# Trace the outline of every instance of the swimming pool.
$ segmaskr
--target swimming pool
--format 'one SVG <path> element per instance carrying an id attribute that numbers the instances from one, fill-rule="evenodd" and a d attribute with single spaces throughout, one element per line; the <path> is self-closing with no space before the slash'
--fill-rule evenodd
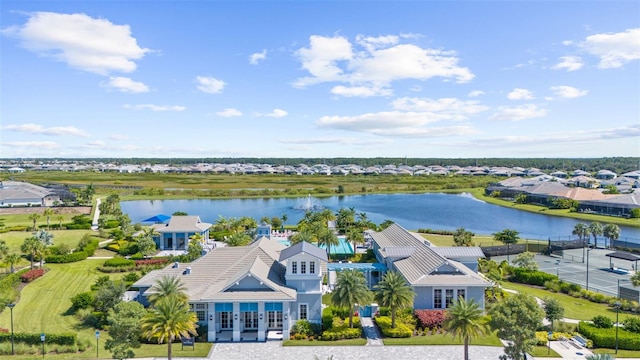
<path id="1" fill-rule="evenodd" d="M 350 242 L 346 240 L 346 236 L 338 236 L 339 245 L 330 247 L 330 255 L 354 255 L 354 250 Z M 290 244 L 289 240 L 283 239 L 276 240 L 282 245 L 289 246 Z M 320 245 L 319 247 L 326 250 L 326 245 Z"/>

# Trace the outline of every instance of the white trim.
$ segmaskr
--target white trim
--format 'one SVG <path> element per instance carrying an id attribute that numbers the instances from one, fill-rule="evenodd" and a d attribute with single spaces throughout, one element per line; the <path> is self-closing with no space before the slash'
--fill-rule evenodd
<path id="1" fill-rule="evenodd" d="M 299 303 L 298 306 L 298 320 L 309 320 L 309 304 L 307 303 Z M 305 319 L 301 318 L 301 307 L 304 306 L 306 307 L 305 315 Z"/>

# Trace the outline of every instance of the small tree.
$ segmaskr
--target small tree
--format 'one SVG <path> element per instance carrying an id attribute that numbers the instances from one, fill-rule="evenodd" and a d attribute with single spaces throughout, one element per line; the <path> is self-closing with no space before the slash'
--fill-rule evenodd
<path id="1" fill-rule="evenodd" d="M 471 232 L 467 231 L 463 228 L 458 228 L 453 235 L 453 240 L 456 246 L 474 246 L 473 239 L 474 234 Z"/>
<path id="2" fill-rule="evenodd" d="M 28 218 L 33 222 L 33 229 L 34 233 L 37 229 L 37 225 L 36 227 L 37 220 L 40 218 L 40 214 L 36 213 L 32 213 Z"/>
<path id="3" fill-rule="evenodd" d="M 538 263 L 535 260 L 535 254 L 531 252 L 525 252 L 517 255 L 514 259 L 513 264 L 520 268 L 528 270 L 534 271 L 539 269 Z"/>
<path id="4" fill-rule="evenodd" d="M 489 313 L 491 316 L 490 325 L 493 330 L 498 332 L 499 338 L 510 342 L 505 348 L 505 353 L 510 359 L 517 360 L 523 360 L 526 352 L 530 351 L 536 341 L 535 332 L 541 325 L 545 314 L 538 304 L 534 297 L 522 293 L 518 293 L 507 297 L 492 308 Z"/>
<path id="5" fill-rule="evenodd" d="M 543 300 L 544 304 L 543 308 L 544 308 L 546 318 L 551 322 L 551 330 L 555 329 L 554 328 L 554 321 L 562 319 L 564 315 L 564 309 L 558 300 L 553 298 L 545 298 Z"/>
<path id="6" fill-rule="evenodd" d="M 142 320 L 142 334 L 149 340 L 156 338 L 159 343 L 167 342 L 167 350 L 168 360 L 172 360 L 172 343 L 175 339 L 192 335 L 197 335 L 197 317 L 195 312 L 190 311 L 189 307 L 186 301 L 181 300 L 176 297 L 170 296 L 162 298 L 156 302 L 151 310 Z"/>
<path id="7" fill-rule="evenodd" d="M 483 313 L 478 304 L 472 299 L 466 300 L 459 297 L 447 311 L 446 318 L 443 324 L 448 333 L 452 334 L 454 338 L 457 337 L 463 340 L 464 344 L 464 360 L 469 360 L 469 343 L 472 338 L 484 335 L 488 333 L 489 328 Z"/>
<path id="8" fill-rule="evenodd" d="M 510 244 L 516 244 L 520 238 L 518 231 L 513 230 L 509 229 L 505 229 L 501 231 L 493 234 L 495 240 L 503 243 L 507 245 L 507 262 L 509 262 L 510 248 Z"/>
<path id="9" fill-rule="evenodd" d="M 609 247 L 611 248 L 613 245 L 612 241 L 618 240 L 618 239 L 620 235 L 620 229 L 618 225 L 614 224 L 606 224 L 603 228 L 603 236 L 609 240 Z"/>
<path id="10" fill-rule="evenodd" d="M 415 294 L 414 290 L 405 280 L 399 272 L 391 271 L 385 274 L 382 280 L 375 287 L 375 298 L 381 306 L 389 307 L 391 311 L 392 328 L 396 328 L 396 314 L 398 309 L 410 307 L 413 302 Z"/>
<path id="11" fill-rule="evenodd" d="M 334 304 L 340 307 L 345 307 L 349 309 L 349 327 L 353 329 L 353 313 L 355 304 L 365 304 L 369 302 L 371 298 L 371 294 L 366 284 L 366 281 L 363 274 L 359 271 L 355 269 L 349 269 L 338 272 L 335 288 L 332 294 L 332 300 Z"/>
<path id="12" fill-rule="evenodd" d="M 142 334 L 140 322 L 146 313 L 146 311 L 140 303 L 134 301 L 132 302 L 122 302 L 116 305 L 109 313 L 107 320 L 109 324 L 109 336 L 112 337 L 105 342 L 105 349 L 109 350 L 112 354 L 113 358 L 117 359 L 134 358 L 135 356 L 133 349 L 141 347 L 140 338 Z"/>

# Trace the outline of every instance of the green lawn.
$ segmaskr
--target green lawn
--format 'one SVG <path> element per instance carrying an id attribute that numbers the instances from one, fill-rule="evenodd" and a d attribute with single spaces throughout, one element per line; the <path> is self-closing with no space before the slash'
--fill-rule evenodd
<path id="1" fill-rule="evenodd" d="M 459 339 L 447 334 L 432 334 L 434 335 L 417 336 L 413 336 L 409 338 L 383 338 L 384 345 L 461 345 L 464 343 Z M 492 335 L 472 339 L 471 345 L 492 346 L 503 346 L 496 334 L 494 332 Z"/>
<path id="2" fill-rule="evenodd" d="M 49 333 L 78 332 L 78 341 L 92 344 L 90 353 L 95 354 L 95 329 L 81 326 L 76 319 L 70 312 L 71 304 L 70 298 L 78 293 L 88 291 L 97 278 L 104 275 L 95 269 L 105 261 L 103 260 L 85 260 L 80 262 L 68 264 L 51 264 L 45 265 L 49 270 L 45 275 L 24 287 L 13 311 L 15 332 Z M 4 328 L 10 328 L 10 312 L 4 309 L 0 315 L 0 326 Z M 112 278 L 119 278 L 123 274 L 112 274 Z M 101 348 L 105 342 L 101 341 Z M 106 333 L 103 338 L 107 338 Z"/>
<path id="3" fill-rule="evenodd" d="M 595 349 L 591 350 L 595 353 L 600 354 L 609 354 L 614 355 L 615 358 L 640 358 L 640 351 L 623 350 L 619 349 L 617 354 L 615 354 L 615 349 L 610 349 L 603 348 L 599 349 Z"/>
<path id="4" fill-rule="evenodd" d="M 612 319 L 615 319 L 615 310 L 607 305 L 595 303 L 581 298 L 577 298 L 561 293 L 555 293 L 542 289 L 509 282 L 502 282 L 501 284 L 504 288 L 526 293 L 542 299 L 546 297 L 557 299 L 564 308 L 564 318 L 583 320 L 590 320 L 597 315 L 605 315 Z M 633 314 L 620 312 L 620 319 L 622 320 L 626 317 L 640 317 L 640 316 Z"/>
<path id="5" fill-rule="evenodd" d="M 533 350 L 529 353 L 536 358 L 543 357 L 541 358 L 547 357 L 554 358 L 558 358 L 562 357 L 556 352 L 552 349 L 551 350 L 546 346 L 534 346 Z"/>
<path id="6" fill-rule="evenodd" d="M 4 214 L 0 215 L 0 220 L 4 225 L 5 227 L 20 226 L 28 226 L 30 231 L 32 230 L 33 224 L 33 220 L 29 220 L 30 213 L 23 214 Z M 51 226 L 56 226 L 61 222 L 58 220 L 58 216 L 63 216 L 62 224 L 71 222 L 73 217 L 82 214 L 79 210 L 78 212 L 66 214 L 68 213 L 64 213 L 60 214 L 56 213 L 50 216 L 49 222 Z M 46 225 L 46 216 L 42 215 L 45 208 L 39 208 L 40 218 L 36 221 L 36 225 L 38 226 Z M 73 209 L 71 208 L 64 208 L 67 209 Z"/>
<path id="7" fill-rule="evenodd" d="M 54 245 L 67 244 L 70 248 L 74 248 L 82 237 L 86 234 L 96 235 L 97 232 L 90 230 L 51 230 L 50 233 L 54 236 L 52 240 Z M 25 239 L 32 236 L 32 232 L 14 232 L 0 233 L 0 240 L 5 240 L 11 252 L 21 253 L 20 248 Z"/>

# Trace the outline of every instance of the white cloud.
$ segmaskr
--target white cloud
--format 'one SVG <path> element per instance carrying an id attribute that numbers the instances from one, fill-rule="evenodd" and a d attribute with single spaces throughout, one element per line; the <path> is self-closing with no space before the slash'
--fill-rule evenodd
<path id="1" fill-rule="evenodd" d="M 186 106 L 180 106 L 176 105 L 172 106 L 166 105 L 142 104 L 131 105 L 127 104 L 122 107 L 129 109 L 138 110 L 150 110 L 156 112 L 171 111 L 175 111 L 180 112 L 186 110 Z"/>
<path id="2" fill-rule="evenodd" d="M 499 120 L 516 121 L 533 118 L 543 117 L 547 115 L 547 110 L 539 108 L 534 104 L 525 104 L 519 106 L 509 107 L 505 106 L 501 107 L 498 107 L 497 112 L 492 115 L 489 119 L 492 120 Z"/>
<path id="3" fill-rule="evenodd" d="M 480 90 L 473 90 L 475 91 L 471 91 L 468 95 L 470 97 L 477 97 L 485 94 L 485 92 Z"/>
<path id="4" fill-rule="evenodd" d="M 562 44 L 566 46 L 572 45 L 574 42 L 570 40 L 564 40 L 563 42 L 562 40 Z"/>
<path id="5" fill-rule="evenodd" d="M 151 50 L 139 47 L 136 40 L 131 34 L 131 28 L 127 25 L 116 25 L 105 19 L 96 19 L 84 14 L 64 14 L 49 12 L 35 12 L 29 14 L 29 20 L 22 26 L 12 26 L 2 30 L 2 34 L 19 39 L 23 47 L 42 56 L 49 57 L 65 63 L 74 68 L 103 75 L 113 72 L 123 72 L 128 73 L 134 71 L 137 66 L 135 61 L 140 59 Z"/>
<path id="6" fill-rule="evenodd" d="M 600 61 L 598 65 L 599 68 L 618 68 L 623 66 L 627 63 L 631 61 L 640 59 L 640 28 L 628 29 L 622 32 L 597 34 L 589 36 L 580 44 L 580 47 L 589 54 L 599 57 Z"/>
<path id="7" fill-rule="evenodd" d="M 476 101 L 464 101 L 454 98 L 441 98 L 436 100 L 427 98 L 412 98 L 404 97 L 394 100 L 392 103 L 393 108 L 397 110 L 429 113 L 440 119 L 447 120 L 462 120 L 467 119 L 469 115 L 476 114 L 490 109 Z"/>
<path id="8" fill-rule="evenodd" d="M 526 89 L 518 88 L 516 88 L 510 92 L 507 96 L 508 99 L 513 100 L 529 100 L 534 99 L 533 93 L 530 91 Z"/>
<path id="9" fill-rule="evenodd" d="M 552 86 L 551 89 L 557 96 L 564 98 L 575 98 L 587 95 L 588 94 L 588 90 L 580 90 L 574 87 L 568 86 Z"/>
<path id="10" fill-rule="evenodd" d="M 253 65 L 259 64 L 258 63 L 258 62 L 266 59 L 267 51 L 265 48 L 262 52 L 258 53 L 251 54 L 249 58 L 249 63 Z"/>
<path id="11" fill-rule="evenodd" d="M 144 93 L 149 91 L 149 87 L 143 83 L 134 81 L 132 79 L 125 77 L 110 77 L 109 81 L 107 86 L 114 88 L 122 92 L 133 93 Z"/>
<path id="12" fill-rule="evenodd" d="M 66 135 L 82 137 L 89 137 L 89 134 L 84 131 L 72 126 L 62 127 L 50 127 L 46 128 L 40 125 L 31 123 L 19 125 L 11 125 L 3 126 L 2 129 L 23 133 L 36 134 L 48 135 L 55 136 L 64 136 Z"/>
<path id="13" fill-rule="evenodd" d="M 331 93 L 342 96 L 347 97 L 360 97 L 383 96 L 390 96 L 394 93 L 391 89 L 378 86 L 357 86 L 347 87 L 340 85 L 331 88 Z"/>
<path id="14" fill-rule="evenodd" d="M 242 116 L 242 112 L 236 109 L 232 108 L 227 108 L 223 110 L 215 113 L 217 116 L 229 118 L 230 117 L 237 117 Z"/>
<path id="15" fill-rule="evenodd" d="M 100 147 L 105 147 L 105 142 L 98 140 L 95 141 L 87 143 L 87 146 L 89 147 L 93 147 L 95 148 Z"/>
<path id="16" fill-rule="evenodd" d="M 212 77 L 196 76 L 196 80 L 198 84 L 197 88 L 201 91 L 207 93 L 214 94 L 221 93 L 226 84 L 224 81 L 216 79 Z"/>
<path id="17" fill-rule="evenodd" d="M 294 86 L 303 87 L 326 82 L 341 82 L 348 83 L 349 87 L 334 87 L 333 92 L 347 97 L 357 93 L 364 97 L 364 88 L 383 89 L 394 81 L 408 79 L 426 80 L 437 76 L 446 80 L 453 79 L 460 84 L 471 80 L 475 77 L 468 68 L 460 67 L 455 52 L 436 49 L 424 49 L 412 44 L 399 43 L 400 37 L 394 35 L 375 37 L 357 35 L 355 45 L 343 36 L 326 37 L 318 35 L 311 35 L 309 45 L 300 49 L 295 53 L 304 68 L 311 76 L 296 79 Z M 369 96 L 379 95 L 376 91 Z M 411 37 L 402 37 L 402 39 L 411 39 Z"/>
<path id="18" fill-rule="evenodd" d="M 288 115 L 288 112 L 284 110 L 280 109 L 274 109 L 272 112 L 264 114 L 258 114 L 258 116 L 261 116 L 279 118 L 284 117 Z"/>
<path id="19" fill-rule="evenodd" d="M 58 144 L 54 142 L 44 142 L 22 141 L 15 142 L 2 142 L 1 146 L 5 147 L 18 148 L 27 148 L 31 150 L 34 149 L 54 149 L 59 148 Z"/>
<path id="20" fill-rule="evenodd" d="M 560 70 L 565 69 L 569 72 L 578 70 L 583 67 L 584 64 L 582 58 L 579 56 L 562 56 L 559 63 L 552 66 L 552 69 Z"/>

